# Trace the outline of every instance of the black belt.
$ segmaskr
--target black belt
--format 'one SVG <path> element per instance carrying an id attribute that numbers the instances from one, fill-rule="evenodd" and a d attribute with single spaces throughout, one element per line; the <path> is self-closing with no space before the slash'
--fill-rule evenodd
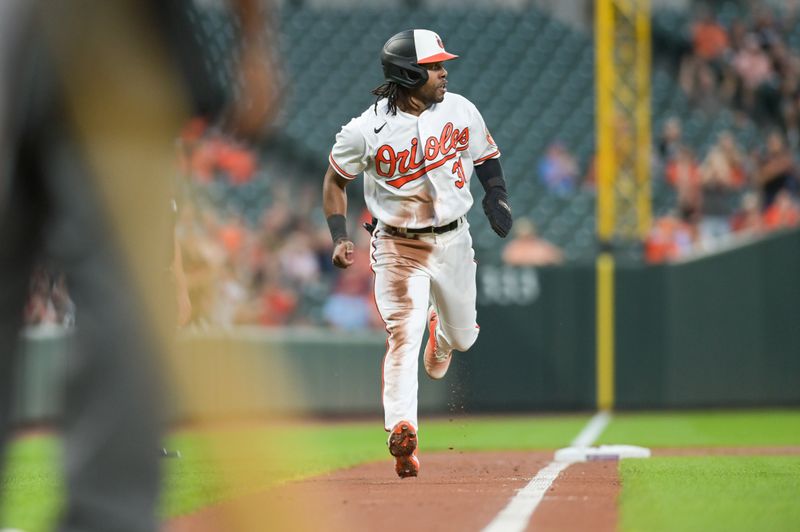
<path id="1" fill-rule="evenodd" d="M 461 223 L 462 219 L 461 217 L 446 225 L 435 227 L 437 226 L 430 226 L 423 228 L 401 228 L 385 225 L 381 228 L 389 233 L 398 236 L 412 235 L 429 234 L 442 234 L 458 228 Z"/>

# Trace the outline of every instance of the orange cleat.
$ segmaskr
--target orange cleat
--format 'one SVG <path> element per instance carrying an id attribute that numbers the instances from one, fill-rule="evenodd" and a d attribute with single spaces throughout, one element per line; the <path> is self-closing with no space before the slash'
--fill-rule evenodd
<path id="1" fill-rule="evenodd" d="M 417 443 L 417 431 L 410 422 L 402 421 L 393 426 L 388 442 L 390 454 L 396 458 L 395 470 L 400 478 L 415 477 L 419 474 L 420 463 L 416 455 Z"/>
<path id="2" fill-rule="evenodd" d="M 432 305 L 429 310 L 428 322 L 429 332 L 429 337 L 425 348 L 423 361 L 426 372 L 433 379 L 438 380 L 443 378 L 447 372 L 452 358 L 452 350 L 445 352 L 439 351 L 436 340 L 436 329 L 438 322 L 438 316 Z"/>

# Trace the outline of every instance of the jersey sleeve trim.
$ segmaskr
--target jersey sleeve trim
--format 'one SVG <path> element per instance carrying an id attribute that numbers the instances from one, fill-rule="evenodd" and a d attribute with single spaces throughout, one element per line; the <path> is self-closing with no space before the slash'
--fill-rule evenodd
<path id="1" fill-rule="evenodd" d="M 500 152 L 499 150 L 495 150 L 495 151 L 487 155 L 475 160 L 472 164 L 477 165 L 484 162 L 489 159 L 498 157 L 500 156 Z"/>
<path id="2" fill-rule="evenodd" d="M 358 176 L 349 173 L 343 170 L 336 162 L 333 157 L 332 152 L 329 156 L 329 161 L 334 170 L 343 177 L 350 180 L 354 179 Z"/>

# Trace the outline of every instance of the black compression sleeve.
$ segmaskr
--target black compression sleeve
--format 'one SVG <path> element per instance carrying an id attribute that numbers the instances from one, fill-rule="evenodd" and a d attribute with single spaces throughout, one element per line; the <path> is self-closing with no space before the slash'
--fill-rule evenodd
<path id="1" fill-rule="evenodd" d="M 487 191 L 491 188 L 496 187 L 500 187 L 504 190 L 506 190 L 506 185 L 504 179 L 503 171 L 499 159 L 489 159 L 475 167 L 475 172 L 479 179 L 485 191 Z"/>
<path id="2" fill-rule="evenodd" d="M 346 219 L 344 215 L 338 214 L 333 214 L 326 219 L 329 227 L 334 244 L 338 244 L 339 241 L 344 240 L 348 240 L 346 225 Z"/>

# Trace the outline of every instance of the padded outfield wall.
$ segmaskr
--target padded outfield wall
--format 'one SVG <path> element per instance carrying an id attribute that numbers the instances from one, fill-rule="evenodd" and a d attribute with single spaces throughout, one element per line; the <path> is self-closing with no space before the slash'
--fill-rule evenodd
<path id="1" fill-rule="evenodd" d="M 615 277 L 616 321 L 616 405 L 620 409 L 731 406 L 800 405 L 800 230 L 778 234 L 734 249 L 673 265 L 618 267 Z M 479 318 L 482 333 L 472 351 L 455 359 L 451 377 L 436 383 L 420 375 L 420 410 L 425 413 L 570 410 L 595 407 L 595 269 L 588 265 L 533 270 L 480 265 L 479 270 Z M 223 392 L 209 400 L 219 410 L 303 412 L 325 415 L 373 414 L 380 412 L 380 363 L 386 346 L 383 333 L 349 335 L 318 331 L 266 331 L 249 329 L 219 334 L 189 335 L 181 339 L 182 351 L 197 366 L 211 371 L 197 371 L 197 385 L 213 392 L 215 372 L 230 368 L 229 353 L 237 352 L 252 360 L 271 358 L 287 374 L 286 390 L 260 395 L 260 403 L 244 406 L 229 402 Z M 15 420 L 26 422 L 44 420 L 55 416 L 60 370 L 64 365 L 63 335 L 25 335 L 21 386 L 16 392 Z M 178 415 L 185 415 L 178 402 L 173 404 Z"/>
<path id="2" fill-rule="evenodd" d="M 617 402 L 620 407 L 669 407 L 779 405 L 800 403 L 800 230 L 771 236 L 745 247 L 675 265 L 624 270 L 618 275 L 617 372 Z"/>

